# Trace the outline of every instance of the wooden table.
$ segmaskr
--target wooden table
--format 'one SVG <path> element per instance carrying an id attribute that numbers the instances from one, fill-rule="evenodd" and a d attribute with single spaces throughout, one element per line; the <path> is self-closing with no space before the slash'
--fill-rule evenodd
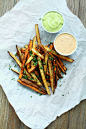
<path id="1" fill-rule="evenodd" d="M 59 117 L 46 128 L 47 129 L 86 129 L 86 100 L 83 101 L 77 106 L 73 109 L 69 111 L 66 113 L 65 113 Z M 9 103 L 1 87 L 0 88 L 0 129 L 31 129 L 26 126 L 20 121 L 11 105 Z M 69 6 L 70 10 L 80 18 L 86 28 L 86 0 L 67 0 L 68 8 Z M 7 11 L 11 9 L 19 0 L 0 0 L 0 16 L 1 16 Z"/>

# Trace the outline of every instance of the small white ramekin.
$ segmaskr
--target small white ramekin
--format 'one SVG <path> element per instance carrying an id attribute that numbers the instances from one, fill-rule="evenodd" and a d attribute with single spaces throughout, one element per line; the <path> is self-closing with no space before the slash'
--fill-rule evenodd
<path id="1" fill-rule="evenodd" d="M 64 56 L 68 56 L 73 54 L 76 50 L 78 46 L 78 44 L 76 38 L 73 34 L 65 32 L 63 33 L 61 33 L 56 36 L 54 40 L 54 47 L 57 53 Z M 69 34 L 73 36 L 76 41 L 76 49 L 73 49 L 75 50 L 71 53 L 67 54 L 63 54 L 58 51 L 57 50 L 55 46 L 55 41 L 58 36 L 62 34 Z"/>
<path id="2" fill-rule="evenodd" d="M 64 26 L 65 20 L 64 21 L 64 17 L 59 11 L 53 10 L 51 11 L 46 12 L 42 17 L 41 22 L 41 23 L 44 30 L 49 33 L 57 33 L 61 31 Z M 52 32 L 45 29 L 47 28 L 44 28 L 42 21 L 44 16 L 48 13 L 50 12 L 56 12 L 60 14 L 63 18 L 64 22 L 63 20 L 63 24 L 61 28 L 61 29 L 55 32 Z"/>

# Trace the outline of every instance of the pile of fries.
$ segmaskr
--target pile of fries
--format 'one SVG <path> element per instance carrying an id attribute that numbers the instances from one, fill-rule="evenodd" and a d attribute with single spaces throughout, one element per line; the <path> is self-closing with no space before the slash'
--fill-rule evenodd
<path id="1" fill-rule="evenodd" d="M 70 58 L 60 55 L 54 50 L 54 46 L 53 43 L 51 43 L 47 45 L 46 46 L 42 45 L 39 32 L 38 24 L 36 24 L 35 27 L 36 36 L 32 39 L 34 40 L 30 40 L 29 44 L 24 46 L 24 47 L 20 49 L 18 46 L 19 45 L 16 45 L 17 53 L 17 57 L 18 55 L 19 59 L 14 55 L 10 52 L 8 50 L 9 55 L 14 59 L 19 66 L 20 68 L 20 72 L 16 70 L 12 69 L 10 69 L 19 75 L 19 77 L 17 81 L 21 84 L 30 88 L 35 91 L 40 93 L 41 94 L 46 94 L 51 95 L 49 87 L 51 87 L 52 91 L 52 93 L 54 93 L 57 86 L 57 80 L 58 82 L 59 78 L 62 78 L 62 71 L 65 75 L 67 69 L 64 65 L 62 61 L 63 60 L 70 62 L 73 62 L 74 60 Z M 37 40 L 37 44 L 36 46 L 36 42 Z"/>

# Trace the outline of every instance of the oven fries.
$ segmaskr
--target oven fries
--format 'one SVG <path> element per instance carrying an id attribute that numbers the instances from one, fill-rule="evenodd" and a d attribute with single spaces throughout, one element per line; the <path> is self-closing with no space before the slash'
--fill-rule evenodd
<path id="1" fill-rule="evenodd" d="M 24 47 L 20 48 L 18 47 L 20 46 L 16 45 L 17 53 L 18 58 L 10 52 L 8 50 L 9 55 L 13 58 L 20 68 L 20 71 L 14 70 L 16 69 L 10 69 L 15 73 L 19 75 L 17 76 L 19 76 L 17 81 L 21 84 L 28 87 L 33 90 L 40 93 L 46 95 L 46 94 L 51 95 L 51 90 L 54 95 L 55 89 L 56 89 L 58 80 L 63 77 L 61 73 L 66 74 L 66 72 L 67 68 L 64 65 L 62 61 L 63 60 L 70 62 L 73 62 L 74 60 L 68 57 L 64 56 L 58 54 L 54 49 L 53 43 L 49 44 L 45 46 L 41 43 L 40 35 L 39 31 L 38 24 L 36 24 L 35 27 L 36 36 L 35 36 L 32 41 L 30 38 L 29 44 L 25 44 Z M 37 39 L 37 43 L 36 45 L 36 41 Z"/>

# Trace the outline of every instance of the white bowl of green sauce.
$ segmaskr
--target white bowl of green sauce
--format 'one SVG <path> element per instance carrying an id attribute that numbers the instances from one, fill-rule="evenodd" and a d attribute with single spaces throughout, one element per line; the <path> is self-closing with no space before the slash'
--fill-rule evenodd
<path id="1" fill-rule="evenodd" d="M 58 32 L 63 28 L 64 24 L 64 18 L 62 14 L 60 12 L 56 11 L 50 11 L 46 13 L 45 13 L 42 18 L 42 26 L 44 29 L 46 31 L 50 33 L 57 33 Z"/>

